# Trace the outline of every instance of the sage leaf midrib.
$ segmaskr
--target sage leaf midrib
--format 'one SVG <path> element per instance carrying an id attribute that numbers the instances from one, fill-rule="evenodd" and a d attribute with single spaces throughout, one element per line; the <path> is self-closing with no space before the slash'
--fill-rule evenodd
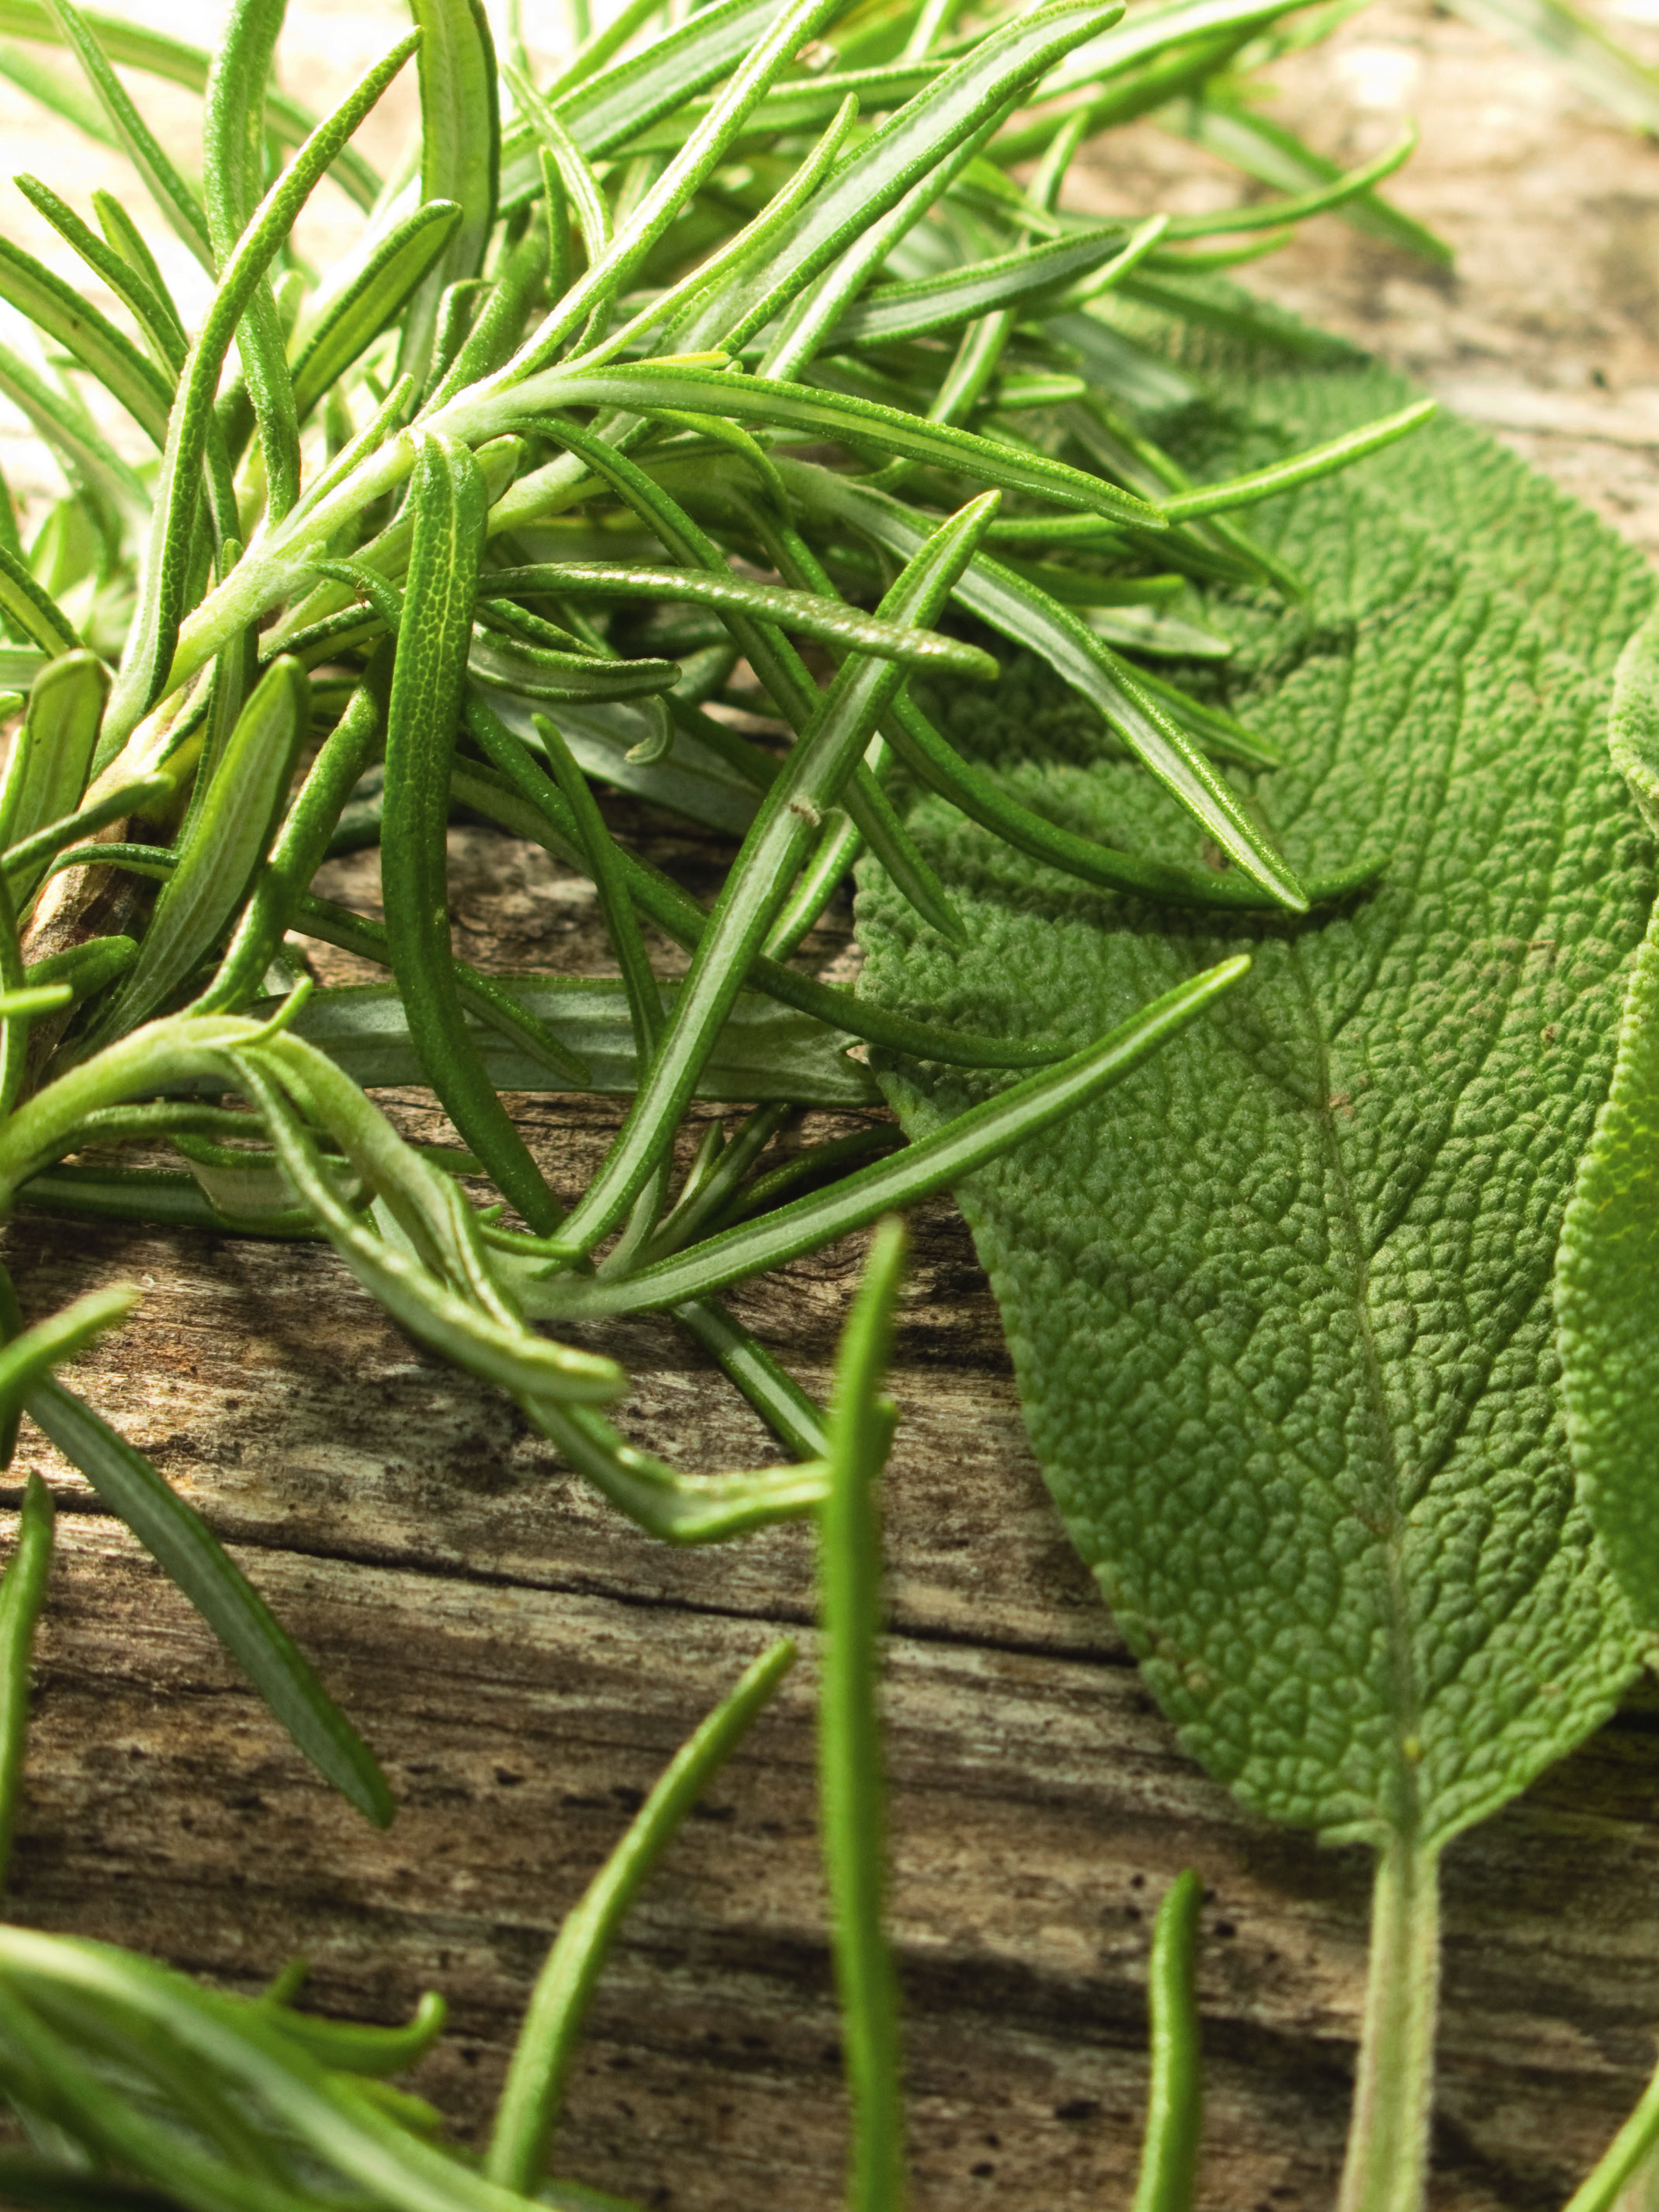
<path id="1" fill-rule="evenodd" d="M 1571 1175 L 1608 1082 L 1622 979 L 1652 895 L 1648 848 L 1606 762 L 1602 726 L 1613 655 L 1652 595 L 1640 558 L 1474 431 L 1443 423 L 1413 447 L 1257 511 L 1258 534 L 1316 586 L 1293 643 L 1252 593 L 1231 594 L 1222 623 L 1240 641 L 1228 707 L 1285 750 L 1290 766 L 1237 779 L 1303 878 L 1392 847 L 1378 890 L 1328 918 L 1184 917 L 1080 889 L 919 797 L 908 825 L 956 887 L 973 946 L 958 957 L 899 910 L 868 862 L 859 908 L 867 989 L 886 1005 L 1021 1032 L 1079 1033 L 1227 951 L 1251 948 L 1256 968 L 1233 995 L 1112 1098 L 977 1176 L 959 1194 L 1003 1310 L 1033 1441 L 1069 1526 L 1188 1747 L 1260 1810 L 1342 1838 L 1432 1848 L 1492 1810 L 1603 1717 L 1632 1672 L 1636 1643 L 1574 1492 L 1557 1399 L 1549 1274 Z M 988 763 L 1019 800 L 1084 835 L 1191 865 L 1197 840 L 1167 803 L 1140 792 L 1037 670 L 1012 666 L 993 699 L 937 701 L 953 742 Z M 1261 370 L 1249 412 L 1188 416 L 1183 460 L 1206 477 L 1255 465 L 1294 416 L 1300 435 L 1330 434 L 1408 396 L 1397 379 L 1352 360 L 1322 371 Z M 915 1133 L 991 1080 L 888 1059 L 881 1079 Z"/>

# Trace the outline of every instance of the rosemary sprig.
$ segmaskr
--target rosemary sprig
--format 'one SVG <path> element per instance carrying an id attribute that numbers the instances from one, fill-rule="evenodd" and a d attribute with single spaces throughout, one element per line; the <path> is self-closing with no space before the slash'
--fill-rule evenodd
<path id="1" fill-rule="evenodd" d="M 876 1396 L 901 1248 L 884 1231 L 827 1415 L 713 1296 L 955 1181 L 1127 1075 L 1239 981 L 1249 961 L 1224 959 L 1094 1040 L 1012 1041 L 880 1009 L 804 971 L 794 953 L 866 849 L 879 857 L 920 932 L 959 945 L 963 922 L 883 786 L 897 766 L 1024 852 L 1146 903 L 1296 916 L 1367 881 L 1373 860 L 1306 880 L 1216 763 L 1274 759 L 1273 743 L 1141 664 L 1167 646 L 1225 660 L 1192 580 L 1298 589 L 1235 516 L 1411 432 L 1419 408 L 1222 483 L 1191 485 L 1134 415 L 1135 384 L 1161 372 L 1125 325 L 1124 297 L 1189 301 L 1206 236 L 1364 209 L 1402 153 L 1249 212 L 1085 224 L 1066 209 L 1066 170 L 1088 129 L 1208 83 L 1291 0 L 1196 0 L 1121 24 L 1119 0 L 1058 0 L 953 38 L 950 7 L 902 0 L 724 0 L 663 27 L 631 6 L 539 83 L 520 47 L 501 70 L 471 0 L 416 0 L 416 27 L 319 122 L 271 88 L 278 9 L 240 0 L 210 57 L 50 1 L 11 0 L 11 27 L 62 45 L 91 94 L 52 96 L 118 144 L 214 287 L 198 327 L 185 325 L 130 210 L 26 189 L 126 322 L 81 313 L 73 286 L 14 248 L 0 248 L 0 293 L 73 362 L 94 406 L 63 408 L 34 363 L 0 354 L 0 385 L 55 446 L 67 489 L 33 547 L 0 533 L 1 678 L 27 701 L 0 806 L 0 1200 L 323 1239 L 410 1334 L 495 1383 L 618 1509 L 672 1542 L 718 1541 L 784 1517 L 822 1517 L 830 1646 L 823 1774 L 857 2123 L 856 2201 L 896 2204 L 902 2163 L 872 1745 Z M 504 2207 L 536 2185 L 580 2006 L 626 1898 L 787 1662 L 773 1654 L 693 1741 L 554 1948 L 483 2176 L 456 2164 L 352 2081 L 358 2047 L 279 2006 L 240 2007 L 112 1954 L 0 1930 L 0 2079 L 104 2161 L 189 2205 L 310 2203 L 309 2160 L 377 2203 Z M 319 1771 L 375 1820 L 392 1812 L 375 1759 L 197 1515 L 48 1369 L 130 1308 L 124 1291 L 33 1322 L 5 1302 L 0 1425 L 26 1409 L 199 1607 Z M 1048 659 L 1094 719 L 1103 751 L 1128 750 L 1224 861 L 1183 869 L 1082 840 L 1024 807 L 933 727 L 910 679 L 994 684 L 986 629 Z M 538 842 L 594 879 L 621 984 L 481 975 L 455 957 L 447 917 L 447 827 L 458 804 Z M 627 1379 L 604 1354 L 557 1344 L 538 1323 L 663 1307 L 710 1350 L 781 1441 L 779 1465 L 693 1474 L 635 1449 L 607 1418 Z M 976 1070 L 979 1102 L 922 1143 L 781 1147 L 790 1106 L 872 1099 L 849 1041 Z M 593 786 L 628 790 L 740 841 L 712 911 L 611 837 Z M 501 1093 L 538 1086 L 627 1095 L 617 1140 L 586 1190 L 562 1188 L 515 1127 Z M 1167 2057 L 1146 2185 L 1174 2212 L 1196 2125 L 1176 1925 L 1159 1995 Z M 115 64 L 159 71 L 204 91 L 203 199 L 161 147 Z M 382 188 L 349 142 L 388 84 L 413 62 L 422 122 L 402 182 Z M 382 847 L 384 926 L 321 897 L 313 880 L 347 817 Z M 330 175 L 366 213 L 343 265 L 313 277 L 291 246 L 295 218 Z M 402 1141 L 365 1087 L 425 1079 L 470 1150 L 441 1161 Z M 22 1559 L 0 1607 L 7 1742 L 47 1521 L 32 1487 Z M 391 981 L 371 993 L 295 986 L 290 940 L 309 934 L 382 962 Z M 757 1109 L 676 1185 L 674 1142 L 696 1097 Z M 720 694 L 741 658 L 780 738 L 745 738 Z M 649 973 L 643 920 L 690 949 L 690 974 L 669 989 Z M 136 471 L 100 430 L 95 409 L 123 411 L 160 456 Z M 173 1145 L 177 1167 L 79 1160 L 92 1144 Z M 120 933 L 88 921 L 115 870 L 125 889 Z M 358 2053 L 400 2065 L 432 2025 Z M 121 2067 L 145 2082 L 137 2106 L 109 2095 Z"/>

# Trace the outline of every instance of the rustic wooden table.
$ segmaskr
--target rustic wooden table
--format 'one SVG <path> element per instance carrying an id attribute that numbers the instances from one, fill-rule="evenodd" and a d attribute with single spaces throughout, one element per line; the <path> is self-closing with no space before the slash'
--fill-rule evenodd
<path id="1" fill-rule="evenodd" d="M 118 1941 L 246 1989 L 301 1952 L 322 2009 L 392 2019 L 431 1984 L 450 1999 L 450 2031 L 417 2081 L 465 2130 L 487 2112 L 520 2006 L 551 1932 L 674 1747 L 755 1652 L 787 1627 L 809 1656 L 653 1880 L 605 1978 L 562 2134 L 561 2167 L 655 2207 L 811 2212 L 838 2202 L 844 2119 L 813 1823 L 811 1544 L 799 1528 L 687 1555 L 647 1542 L 568 1474 L 501 1398 L 410 1345 L 323 1251 L 20 1214 L 3 1251 L 31 1313 L 116 1278 L 144 1286 L 144 1307 L 76 1379 L 210 1519 L 380 1750 L 402 1804 L 390 1832 L 373 1833 L 313 1780 L 197 1618 L 33 1432 L 18 1457 L 51 1477 L 64 1508 L 10 1910 L 31 1923 Z M 994 1313 L 961 1224 L 945 1203 L 921 1214 L 893 1378 L 904 1419 L 886 1492 L 892 1582 L 888 1712 L 895 1791 L 893 1922 L 903 1972 L 915 2205 L 1061 2212 L 1128 2203 L 1145 2074 L 1143 1986 L 1152 1912 L 1180 1866 L 1202 1873 L 1208 2116 L 1200 2202 L 1207 2212 L 1288 2212 L 1328 2204 L 1340 2161 L 1364 1958 L 1365 1866 L 1248 1818 L 1177 1750 L 1053 1516 L 1023 1431 Z M 1425 141 L 1397 197 L 1458 245 L 1461 273 L 1443 279 L 1327 219 L 1255 281 L 1409 368 L 1659 551 L 1659 151 L 1585 106 L 1555 76 L 1455 19 L 1390 0 L 1282 71 L 1281 112 L 1344 159 L 1372 152 L 1414 111 Z M 1652 1702 L 1639 1704 L 1450 1858 L 1435 2205 L 1464 2212 L 1558 2203 L 1605 2142 L 1651 2067 L 1659 2010 L 1659 1749 Z M 454 833 L 457 937 L 482 964 L 593 970 L 604 957 L 589 890 L 534 849 L 464 829 Z M 635 1438 L 694 1467 L 767 1455 L 758 1425 L 671 1328 L 640 1322 L 607 1336 L 635 1378 L 624 1422 Z M 848 1244 L 741 1295 L 741 1311 L 811 1388 L 823 1385 L 860 1254 Z M 1182 143 L 1146 127 L 1100 149 L 1091 185 L 1103 205 L 1190 204 L 1233 189 Z M 525 1127 L 560 1180 L 593 1160 L 611 1117 L 556 1100 L 525 1100 Z M 708 868 L 664 817 L 618 816 L 658 860 Z M 374 864 L 340 864 L 341 892 L 373 902 Z M 435 1119 L 414 1092 L 393 1102 L 412 1127 Z"/>

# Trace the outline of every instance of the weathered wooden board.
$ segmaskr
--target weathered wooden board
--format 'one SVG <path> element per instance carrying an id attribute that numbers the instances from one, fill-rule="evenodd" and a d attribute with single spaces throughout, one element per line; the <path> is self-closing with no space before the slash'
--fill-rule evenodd
<path id="1" fill-rule="evenodd" d="M 4 1232 L 4 1256 L 32 1312 L 118 1278 L 146 1287 L 141 1314 L 76 1378 L 219 1528 L 384 1754 L 404 1807 L 389 1834 L 374 1834 L 313 1783 L 206 1632 L 36 1437 L 19 1457 L 51 1475 L 66 1507 L 11 1909 L 33 1923 L 123 1941 L 247 1988 L 302 1951 L 322 2008 L 390 2019 L 434 1984 L 452 2000 L 452 2030 L 418 2082 L 466 2130 L 485 2117 L 517 2012 L 550 1932 L 672 1750 L 750 1657 L 777 1632 L 800 1632 L 805 1662 L 652 1883 L 604 1984 L 559 2153 L 565 2171 L 678 2212 L 811 2212 L 837 2202 L 843 2123 L 812 1816 L 811 1543 L 795 1528 L 705 1553 L 672 1553 L 616 1520 L 494 1395 L 410 1345 L 319 1251 L 21 1215 Z M 994 1314 L 962 1228 L 943 1204 L 921 1217 L 894 1381 L 905 1419 L 889 1484 L 896 1923 L 904 1974 L 916 2205 L 1060 2212 L 1127 2203 L 1144 2081 L 1142 1992 L 1151 1912 L 1173 1871 L 1195 1864 L 1208 1889 L 1202 1980 L 1210 2089 L 1205 2212 L 1294 2212 L 1329 2203 L 1340 2157 L 1364 1948 L 1364 1865 L 1249 1820 L 1179 1753 L 1056 1527 L 1024 1437 Z M 1465 274 L 1446 283 L 1327 221 L 1259 281 L 1305 311 L 1352 330 L 1508 433 L 1646 545 L 1659 541 L 1659 153 L 1588 114 L 1543 71 L 1455 21 L 1403 5 L 1367 11 L 1327 52 L 1287 66 L 1285 115 L 1344 158 L 1375 150 L 1408 104 L 1424 117 L 1426 148 L 1398 196 L 1460 245 Z M 1556 2205 L 1606 2141 L 1650 2067 L 1659 2012 L 1659 1721 L 1640 1705 L 1451 1857 L 1436 2206 L 1470 2212 Z M 465 951 L 486 963 L 591 969 L 600 952 L 589 893 L 538 853 L 458 830 L 455 915 Z M 749 1461 L 768 1451 L 760 1427 L 670 1326 L 642 1322 L 604 1334 L 635 1377 L 625 1422 L 638 1440 L 693 1466 Z M 823 1384 L 859 1253 L 845 1246 L 741 1295 L 740 1309 L 810 1386 Z M 1095 178 L 1103 204 L 1153 205 L 1221 189 L 1191 149 L 1149 130 L 1110 146 Z M 573 1179 L 605 1141 L 605 1110 L 526 1101 L 526 1127 L 555 1171 Z M 625 816 L 659 860 L 693 858 L 661 822 Z M 394 1103 L 413 1127 L 434 1119 L 413 1093 Z"/>

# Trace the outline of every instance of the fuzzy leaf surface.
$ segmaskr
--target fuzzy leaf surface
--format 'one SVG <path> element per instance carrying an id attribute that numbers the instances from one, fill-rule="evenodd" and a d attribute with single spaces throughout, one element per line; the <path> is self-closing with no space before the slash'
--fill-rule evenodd
<path id="1" fill-rule="evenodd" d="M 1556 1299 L 1569 1435 L 1578 1479 L 1613 1571 L 1644 1628 L 1659 1626 L 1659 1535 L 1653 1509 L 1656 1468 L 1659 1467 L 1659 1362 L 1650 1320 L 1659 1275 L 1659 936 L 1650 924 L 1626 999 L 1611 1091 L 1578 1171 L 1557 1262 Z M 1650 829 L 1659 813 L 1659 620 L 1651 616 L 1626 647 L 1618 666 L 1609 733 L 1611 757 Z"/>
<path id="2" fill-rule="evenodd" d="M 1312 582 L 1311 606 L 1291 613 L 1258 592 L 1227 595 L 1231 706 L 1284 749 L 1285 767 L 1236 775 L 1296 870 L 1314 877 L 1370 850 L 1391 854 L 1378 887 L 1330 915 L 1267 921 L 1179 915 L 1071 884 L 923 796 L 908 823 L 957 896 L 972 943 L 958 954 L 922 928 L 867 861 L 860 906 L 867 993 L 932 1019 L 1082 1039 L 1231 951 L 1254 951 L 1251 976 L 1130 1083 L 968 1182 L 958 1193 L 1003 1310 L 1032 1438 L 1066 1523 L 1188 1747 L 1253 1807 L 1333 1838 L 1437 1844 L 1489 1813 L 1603 1718 L 1633 1667 L 1633 1629 L 1574 1490 L 1557 1389 L 1550 1276 L 1571 1183 L 1610 1079 L 1623 981 L 1651 900 L 1649 844 L 1607 763 L 1604 721 L 1614 658 L 1652 596 L 1641 561 L 1587 514 L 1466 425 L 1442 422 L 1385 455 L 1256 510 L 1256 534 Z M 1020 800 L 1100 841 L 1191 865 L 1206 855 L 1151 780 L 1100 756 L 1097 731 L 1041 670 L 1011 667 L 994 696 L 937 703 L 952 741 L 993 765 Z M 1407 389 L 1358 357 L 1314 371 L 1260 360 L 1228 414 L 1197 409 L 1163 429 L 1198 481 L 1215 480 L 1401 404 Z M 915 1134 L 964 1107 L 994 1079 L 890 1060 L 882 1081 Z"/>

